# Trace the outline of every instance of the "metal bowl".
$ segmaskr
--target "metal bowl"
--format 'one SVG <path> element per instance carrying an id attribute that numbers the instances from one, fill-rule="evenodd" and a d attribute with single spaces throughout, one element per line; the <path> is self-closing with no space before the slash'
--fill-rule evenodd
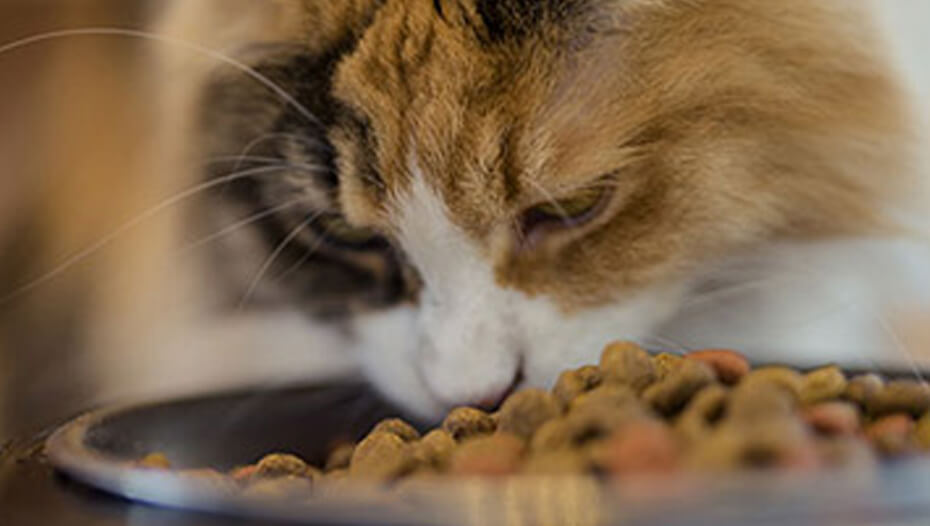
<path id="1" fill-rule="evenodd" d="M 244 392 L 99 410 L 77 418 L 54 433 L 46 442 L 47 455 L 58 469 L 80 482 L 128 499 L 176 509 L 227 514 L 266 521 L 283 520 L 307 524 L 400 525 L 601 525 L 785 525 L 916 525 L 930 522 L 930 463 L 918 460 L 886 465 L 875 471 L 834 471 L 811 474 L 751 473 L 712 477 L 640 478 L 604 484 L 589 478 L 513 478 L 501 480 L 459 480 L 426 485 L 392 498 L 379 488 L 356 486 L 334 494 L 296 501 L 243 499 L 224 485 L 172 472 L 136 468 L 132 462 L 153 451 L 164 452 L 178 469 L 213 468 L 223 470 L 252 462 L 271 451 L 291 452 L 319 463 L 334 442 L 359 439 L 378 420 L 398 412 L 363 385 L 345 384 Z"/>

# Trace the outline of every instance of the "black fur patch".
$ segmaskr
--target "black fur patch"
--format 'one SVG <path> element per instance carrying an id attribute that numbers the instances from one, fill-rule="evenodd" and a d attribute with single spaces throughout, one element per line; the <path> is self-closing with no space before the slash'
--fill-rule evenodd
<path id="1" fill-rule="evenodd" d="M 524 39 L 536 32 L 547 24 L 558 25 L 566 21 L 586 4 L 588 0 L 475 0 L 476 11 L 482 20 L 486 31 L 486 38 L 493 43 Z"/>

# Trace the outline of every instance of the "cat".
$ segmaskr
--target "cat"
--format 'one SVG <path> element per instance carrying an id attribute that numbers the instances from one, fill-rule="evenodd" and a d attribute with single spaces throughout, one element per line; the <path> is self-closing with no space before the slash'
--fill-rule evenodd
<path id="1" fill-rule="evenodd" d="M 907 301 L 926 301 L 930 286 L 919 224 L 923 182 L 913 110 L 864 2 L 782 0 L 179 0 L 158 3 L 159 18 L 152 31 L 122 34 L 151 42 L 143 99 L 156 117 L 141 166 L 151 184 L 175 191 L 169 224 L 187 259 L 165 249 L 165 235 L 134 259 L 150 270 L 122 280 L 95 316 L 86 371 L 96 400 L 214 390 L 234 385 L 309 380 L 361 372 L 374 386 L 418 417 L 435 418 L 454 405 L 493 406 L 513 388 L 551 385 L 560 370 L 596 361 L 605 342 L 624 338 L 673 352 L 707 346 L 736 346 L 760 362 L 814 363 L 835 360 L 870 364 L 898 350 L 885 320 Z"/>
<path id="2" fill-rule="evenodd" d="M 707 345 L 739 346 L 758 360 L 790 359 L 799 362 L 862 358 L 884 344 L 879 313 L 904 286 L 927 290 L 907 237 L 903 206 L 920 185 L 911 110 L 862 3 L 749 0 L 422 0 L 283 1 L 252 3 L 179 2 L 160 27 L 165 34 L 220 50 L 255 69 L 252 76 L 233 66 L 188 69 L 183 93 L 196 92 L 191 153 L 229 161 L 204 175 L 221 179 L 241 170 L 257 172 L 222 184 L 203 208 L 227 224 L 235 218 L 269 215 L 239 233 L 239 251 L 221 251 L 209 268 L 225 274 L 230 305 L 297 304 L 307 314 L 308 336 L 339 326 L 367 376 L 380 390 L 417 414 L 434 417 L 461 403 L 492 406 L 516 387 L 550 385 L 560 370 L 594 361 L 610 339 L 627 338 L 678 350 Z"/>

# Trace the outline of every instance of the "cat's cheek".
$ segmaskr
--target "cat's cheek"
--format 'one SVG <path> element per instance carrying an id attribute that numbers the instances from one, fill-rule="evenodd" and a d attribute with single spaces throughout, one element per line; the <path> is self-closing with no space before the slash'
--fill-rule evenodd
<path id="1" fill-rule="evenodd" d="M 447 408 L 436 400 L 424 382 L 416 362 L 419 340 L 417 331 L 418 315 L 417 309 L 405 306 L 389 310 L 360 316 L 353 322 L 352 331 L 355 338 L 354 345 L 361 369 L 367 380 L 384 396 L 404 409 L 417 418 L 428 420 L 439 419 Z"/>

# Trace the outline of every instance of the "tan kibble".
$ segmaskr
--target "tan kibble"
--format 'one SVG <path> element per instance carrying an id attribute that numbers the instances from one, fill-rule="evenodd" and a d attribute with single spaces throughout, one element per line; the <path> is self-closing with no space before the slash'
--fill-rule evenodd
<path id="1" fill-rule="evenodd" d="M 449 433 L 444 430 L 434 430 L 425 435 L 418 443 L 414 445 L 413 455 L 418 464 L 422 466 L 429 466 L 433 468 L 444 468 L 448 463 L 457 445 L 455 440 Z"/>
<path id="2" fill-rule="evenodd" d="M 873 470 L 879 460 L 875 453 L 869 446 L 867 442 L 859 437 L 847 436 L 836 436 L 817 441 L 816 447 L 823 464 L 830 467 L 842 468 L 846 470 L 854 469 L 863 470 Z"/>
<path id="3" fill-rule="evenodd" d="M 680 366 L 682 361 L 684 358 L 680 356 L 668 353 L 660 353 L 653 358 L 656 370 L 656 378 L 659 380 L 666 378 L 669 374 Z"/>
<path id="4" fill-rule="evenodd" d="M 793 416 L 796 402 L 794 395 L 776 383 L 767 381 L 742 382 L 731 392 L 727 409 L 727 420 L 745 423 L 767 420 L 773 418 L 785 418 Z"/>
<path id="5" fill-rule="evenodd" d="M 171 469 L 171 463 L 165 454 L 161 453 L 152 453 L 137 462 L 138 467 L 146 469 Z"/>
<path id="6" fill-rule="evenodd" d="M 307 465 L 305 461 L 295 455 L 278 453 L 265 456 L 258 463 L 254 476 L 260 478 L 271 478 L 292 476 L 307 477 L 313 477 L 316 470 Z"/>
<path id="7" fill-rule="evenodd" d="M 334 449 L 329 455 L 325 464 L 325 471 L 330 472 L 336 470 L 344 469 L 349 467 L 355 448 L 354 444 L 343 444 Z"/>
<path id="8" fill-rule="evenodd" d="M 819 461 L 815 443 L 802 424 L 796 418 L 785 416 L 753 422 L 751 425 L 732 423 L 721 426 L 706 440 L 699 442 L 690 455 L 689 464 L 696 469 L 705 470 L 763 469 L 768 468 L 809 470 L 818 467 Z"/>
<path id="9" fill-rule="evenodd" d="M 897 456 L 910 453 L 917 447 L 916 438 L 913 434 L 917 425 L 910 415 L 900 413 L 885 416 L 866 427 L 865 434 L 876 450 L 881 454 L 887 456 Z"/>
<path id="10" fill-rule="evenodd" d="M 621 427 L 640 420 L 653 418 L 655 416 L 639 404 L 631 404 L 621 407 L 612 407 L 601 405 L 591 405 L 570 413 L 561 418 L 548 421 L 537 430 L 531 442 L 531 448 L 534 452 L 572 448 L 581 448 L 591 442 L 605 438 Z"/>
<path id="11" fill-rule="evenodd" d="M 497 433 L 492 435 L 475 438 L 467 441 L 454 451 L 450 464 L 450 472 L 457 475 L 468 476 L 502 476 L 516 473 L 520 468 L 525 445 L 521 438 L 508 433 Z"/>
<path id="12" fill-rule="evenodd" d="M 915 431 L 915 440 L 920 448 L 925 451 L 930 451 L 930 411 L 920 418 L 920 419 L 917 423 Z"/>
<path id="13" fill-rule="evenodd" d="M 400 419 L 395 418 L 381 421 L 370 433 L 388 432 L 396 435 L 406 442 L 412 442 L 417 440 L 421 437 L 419 433 L 413 426 Z"/>
<path id="14" fill-rule="evenodd" d="M 866 404 L 869 414 L 876 417 L 894 413 L 907 413 L 913 416 L 918 417 L 930 410 L 930 387 L 927 383 L 910 380 L 896 380 L 888 383 L 870 398 Z"/>
<path id="15" fill-rule="evenodd" d="M 729 385 L 733 385 L 739 382 L 750 370 L 750 365 L 747 359 L 741 354 L 734 351 L 721 349 L 710 349 L 691 352 L 685 356 L 689 359 L 700 361 L 713 368 L 719 380 Z"/>
<path id="16" fill-rule="evenodd" d="M 604 381 L 627 385 L 637 392 L 641 392 L 657 380 L 656 366 L 648 353 L 635 343 L 629 342 L 618 342 L 608 345 L 603 351 L 600 362 L 600 368 L 604 377 Z"/>
<path id="17" fill-rule="evenodd" d="M 518 436 L 528 441 L 539 427 L 544 423 L 561 415 L 562 411 L 561 403 L 552 395 L 543 390 L 529 389 L 517 393 L 508 398 L 501 407 L 498 430 Z"/>
<path id="18" fill-rule="evenodd" d="M 796 399 L 800 399 L 801 390 L 803 383 L 803 375 L 792 369 L 780 366 L 769 366 L 752 370 L 742 378 L 741 385 L 760 383 L 768 383 L 779 387 L 789 393 Z"/>
<path id="19" fill-rule="evenodd" d="M 696 393 L 716 380 L 715 374 L 712 369 L 703 363 L 691 360 L 685 360 L 664 379 L 652 385 L 643 392 L 643 400 L 662 415 L 672 415 L 679 411 L 690 399 Z"/>
<path id="20" fill-rule="evenodd" d="M 857 404 L 862 408 L 866 408 L 874 397 L 884 388 L 884 380 L 879 376 L 875 374 L 867 374 L 857 376 L 848 381 L 844 396 L 846 399 Z"/>
<path id="21" fill-rule="evenodd" d="M 725 410 L 729 395 L 729 389 L 719 384 L 712 384 L 699 391 L 691 400 L 682 412 L 675 424 L 675 429 L 683 439 L 692 442 L 705 437 L 712 432 L 713 424 L 721 418 Z"/>
<path id="22" fill-rule="evenodd" d="M 577 369 L 563 372 L 559 377 L 553 389 L 553 395 L 562 402 L 563 406 L 568 406 L 575 398 L 597 387 L 601 384 L 603 378 L 600 369 L 595 366 L 587 366 Z"/>
<path id="23" fill-rule="evenodd" d="M 243 497 L 250 499 L 274 500 L 289 499 L 296 499 L 310 496 L 313 489 L 313 485 L 310 479 L 304 477 L 291 475 L 272 478 L 258 478 L 249 483 L 242 493 Z"/>
<path id="24" fill-rule="evenodd" d="M 489 434 L 493 433 L 497 427 L 497 423 L 494 417 L 478 409 L 470 407 L 461 407 L 453 410 L 446 417 L 442 425 L 442 429 L 444 430 L 456 440 L 460 441 L 477 436 Z"/>
<path id="25" fill-rule="evenodd" d="M 354 452 L 349 469 L 350 475 L 354 478 L 361 478 L 376 481 L 384 481 L 396 478 L 410 471 L 415 465 L 410 445 L 394 433 L 380 432 L 371 434 L 358 444 Z"/>
<path id="26" fill-rule="evenodd" d="M 815 370 L 805 375 L 802 382 L 800 390 L 800 400 L 802 404 L 808 405 L 838 398 L 843 395 L 847 388 L 847 380 L 845 375 L 837 366 L 830 366 Z"/>
<path id="27" fill-rule="evenodd" d="M 629 387 L 619 384 L 606 384 L 585 393 L 575 398 L 570 405 L 570 411 L 577 411 L 582 410 L 587 407 L 600 406 L 604 406 L 610 408 L 615 408 L 622 407 L 626 405 L 639 403 L 636 395 Z"/>

